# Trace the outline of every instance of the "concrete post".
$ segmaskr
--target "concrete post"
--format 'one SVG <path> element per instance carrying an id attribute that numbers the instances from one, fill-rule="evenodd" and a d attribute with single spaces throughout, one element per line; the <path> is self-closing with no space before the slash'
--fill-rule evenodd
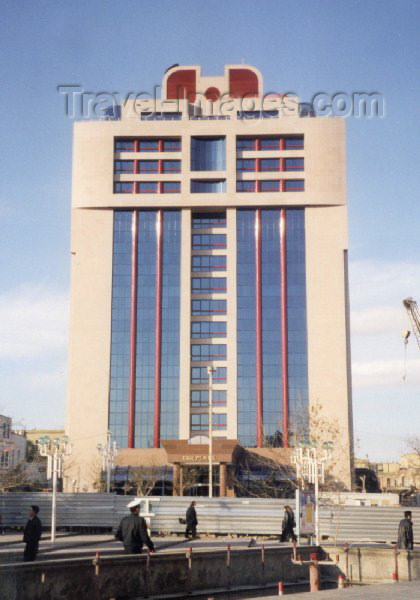
<path id="1" fill-rule="evenodd" d="M 309 566 L 310 584 L 310 592 L 319 591 L 320 587 L 319 567 L 317 553 L 311 553 L 310 557 L 311 561 Z"/>

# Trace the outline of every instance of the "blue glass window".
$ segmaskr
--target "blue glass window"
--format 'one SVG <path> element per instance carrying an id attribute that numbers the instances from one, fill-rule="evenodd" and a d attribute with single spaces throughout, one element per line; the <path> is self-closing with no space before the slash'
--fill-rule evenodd
<path id="1" fill-rule="evenodd" d="M 217 360 L 226 360 L 226 356 L 227 350 L 226 344 L 191 344 L 191 361 Z"/>
<path id="2" fill-rule="evenodd" d="M 238 436 L 242 445 L 249 447 L 255 446 L 256 422 L 256 340 L 255 325 L 256 321 L 255 302 L 256 293 L 255 284 L 255 210 L 237 210 L 237 217 L 237 400 Z"/>
<path id="3" fill-rule="evenodd" d="M 191 137 L 191 171 L 220 171 L 225 170 L 225 137 L 213 138 L 209 138 Z"/>
<path id="4" fill-rule="evenodd" d="M 166 173 L 179 173 L 181 170 L 181 161 L 179 160 L 164 160 L 163 163 L 163 172 Z"/>
<path id="5" fill-rule="evenodd" d="M 207 371 L 207 367 L 191 367 L 191 384 L 208 384 L 209 376 Z M 227 380 L 227 371 L 226 367 L 216 367 L 215 372 L 213 375 L 213 384 L 225 384 Z"/>
<path id="6" fill-rule="evenodd" d="M 157 193 L 158 189 L 158 183 L 156 182 L 138 182 L 138 189 L 139 193 Z"/>
<path id="7" fill-rule="evenodd" d="M 134 140 L 130 139 L 131 140 L 123 139 L 117 139 L 115 140 L 115 144 L 114 146 L 115 152 L 130 152 L 134 151 Z"/>
<path id="8" fill-rule="evenodd" d="M 181 151 L 181 140 L 179 139 L 164 139 L 163 142 L 163 151 L 166 152 L 177 152 Z"/>
<path id="9" fill-rule="evenodd" d="M 180 353 L 180 268 L 181 246 L 181 211 L 164 211 L 163 215 L 163 247 L 162 270 L 162 342 L 161 365 L 161 439 L 179 439 L 179 375 Z"/>
<path id="10" fill-rule="evenodd" d="M 280 169 L 280 159 L 261 159 L 260 162 L 260 171 L 279 171 Z"/>
<path id="11" fill-rule="evenodd" d="M 226 337 L 227 325 L 226 321 L 193 321 L 191 324 L 191 338 L 209 338 Z"/>
<path id="12" fill-rule="evenodd" d="M 241 111 L 237 112 L 237 118 L 240 119 L 256 119 L 261 118 L 261 112 L 259 111 L 254 111 L 248 110 L 250 111 Z"/>
<path id="13" fill-rule="evenodd" d="M 197 256 L 193 255 L 192 258 L 192 272 L 203 272 L 222 271 L 226 271 L 226 255 L 222 256 L 212 255 L 213 256 L 201 255 Z"/>
<path id="14" fill-rule="evenodd" d="M 226 300 L 215 300 L 211 299 L 209 300 L 192 300 L 191 305 L 191 312 L 192 316 L 210 316 L 218 314 L 219 315 L 226 315 L 226 307 L 227 305 Z"/>
<path id="15" fill-rule="evenodd" d="M 207 413 L 201 413 L 199 414 L 191 414 L 191 431 L 204 431 L 208 430 L 209 416 Z"/>
<path id="16" fill-rule="evenodd" d="M 304 140 L 303 136 L 296 136 L 294 137 L 286 137 L 284 141 L 285 143 L 285 150 L 302 149 L 304 148 Z"/>
<path id="17" fill-rule="evenodd" d="M 222 414 L 216 413 L 212 415 L 212 430 L 216 430 L 225 429 L 227 428 L 227 414 Z"/>
<path id="18" fill-rule="evenodd" d="M 192 277 L 192 294 L 201 294 L 218 293 L 222 293 L 226 292 L 226 277 L 215 277 L 211 278 L 205 277 Z"/>
<path id="19" fill-rule="evenodd" d="M 280 272 L 280 210 L 261 210 L 261 277 L 262 281 L 261 290 L 263 310 L 262 315 L 262 333 L 263 343 L 262 347 L 263 391 L 263 429 L 265 437 L 269 438 L 279 432 L 282 440 L 282 364 L 281 341 L 281 295 Z"/>
<path id="20" fill-rule="evenodd" d="M 209 395 L 208 390 L 191 390 L 191 406 L 194 408 L 204 407 L 208 407 L 209 399 Z M 215 406 L 226 406 L 227 400 L 227 390 L 216 390 L 212 389 L 212 404 Z"/>
<path id="21" fill-rule="evenodd" d="M 131 297 L 132 211 L 114 211 L 113 238 L 112 304 L 111 313 L 111 351 L 110 374 L 109 411 L 109 426 L 113 436 L 119 447 L 127 447 L 128 411 L 129 377 L 130 345 L 130 317 Z"/>
<path id="22" fill-rule="evenodd" d="M 224 193 L 226 190 L 226 180 L 191 180 L 191 193 Z"/>
<path id="23" fill-rule="evenodd" d="M 156 255 L 157 251 L 156 242 L 156 211 L 138 211 L 138 242 L 137 246 L 138 260 L 137 300 L 137 329 L 136 352 L 136 394 L 135 417 L 135 446 L 142 448 L 153 447 L 154 423 L 154 387 L 156 308 Z"/>
<path id="24" fill-rule="evenodd" d="M 237 171 L 248 171 L 252 172 L 256 170 L 255 165 L 255 159 L 237 159 L 237 163 L 236 165 Z"/>
<path id="25" fill-rule="evenodd" d="M 303 171 L 304 169 L 304 158 L 286 158 L 284 162 L 284 170 L 287 171 Z"/>
<path id="26" fill-rule="evenodd" d="M 280 148 L 280 137 L 278 136 L 276 137 L 270 137 L 264 138 L 264 137 L 260 139 L 260 149 L 263 150 L 279 150 Z"/>
<path id="27" fill-rule="evenodd" d="M 141 113 L 141 120 L 159 121 L 181 120 L 183 114 L 179 112 L 163 112 L 161 113 Z"/>
<path id="28" fill-rule="evenodd" d="M 192 250 L 203 250 L 222 249 L 226 248 L 226 234 L 192 234 Z"/>
<path id="29" fill-rule="evenodd" d="M 280 181 L 278 180 L 260 180 L 259 184 L 260 186 L 260 191 L 263 192 L 278 192 L 280 189 Z"/>
<path id="30" fill-rule="evenodd" d="M 162 193 L 180 193 L 181 189 L 181 183 L 179 182 L 163 182 L 162 185 Z"/>
<path id="31" fill-rule="evenodd" d="M 139 173 L 158 173 L 158 161 L 156 160 L 139 160 L 138 163 L 138 169 Z"/>
<path id="32" fill-rule="evenodd" d="M 236 183 L 236 191 L 239 192 L 255 192 L 255 182 L 254 180 L 248 181 L 239 181 L 239 179 Z"/>
<path id="33" fill-rule="evenodd" d="M 116 174 L 123 173 L 130 173 L 130 174 L 134 172 L 134 161 L 132 160 L 118 160 L 114 161 L 114 171 Z"/>
<path id="34" fill-rule="evenodd" d="M 199 212 L 197 213 L 192 213 L 192 229 L 203 229 L 219 227 L 226 227 L 226 212 Z"/>
<path id="35" fill-rule="evenodd" d="M 256 149 L 256 138 L 237 138 L 236 145 L 236 150 L 239 151 L 252 151 Z"/>
<path id="36" fill-rule="evenodd" d="M 304 180 L 285 180 L 285 188 L 284 186 L 285 191 L 304 191 Z"/>
<path id="37" fill-rule="evenodd" d="M 142 152 L 142 151 L 147 152 L 154 152 L 159 150 L 159 143 L 158 139 L 140 139 L 139 142 L 139 151 Z"/>
<path id="38" fill-rule="evenodd" d="M 308 429 L 308 366 L 307 343 L 307 319 L 305 257 L 305 211 L 301 209 L 287 209 L 286 214 L 287 273 L 287 290 L 288 312 L 287 316 L 288 328 L 288 341 L 289 363 L 288 367 L 289 389 L 289 419 L 291 426 L 291 438 L 293 442 L 293 431 L 301 432 Z"/>
<path id="39" fill-rule="evenodd" d="M 134 183 L 132 182 L 114 182 L 114 193 L 133 193 L 133 187 Z"/>
<path id="40" fill-rule="evenodd" d="M 208 413 L 200 413 L 198 414 L 191 414 L 191 431 L 207 431 L 209 428 L 209 417 Z M 227 428 L 227 414 L 212 414 L 212 431 L 217 430 L 222 430 Z"/>

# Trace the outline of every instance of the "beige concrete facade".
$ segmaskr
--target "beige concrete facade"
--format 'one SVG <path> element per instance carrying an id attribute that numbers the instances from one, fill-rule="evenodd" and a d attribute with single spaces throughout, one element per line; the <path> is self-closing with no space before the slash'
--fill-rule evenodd
<path id="1" fill-rule="evenodd" d="M 214 434 L 232 440 L 237 439 L 236 373 L 236 212 L 238 208 L 305 207 L 308 365 L 309 402 L 320 406 L 324 415 L 338 424 L 341 442 L 337 477 L 350 487 L 352 454 L 351 377 L 349 363 L 346 254 L 347 238 L 345 123 L 341 119 L 302 118 L 281 114 L 276 118 L 246 120 L 235 117 L 240 100 L 234 99 L 219 108 L 220 114 L 229 117 L 222 120 L 204 118 L 209 110 L 215 116 L 215 104 L 198 98 L 195 106 L 185 101 L 168 101 L 164 95 L 157 105 L 157 111 L 181 112 L 181 119 L 172 121 L 142 120 L 136 112 L 143 103 L 125 106 L 121 119 L 77 122 L 74 127 L 71 257 L 71 305 L 68 402 L 66 431 L 73 445 L 69 480 L 76 480 L 79 490 L 92 490 L 92 471 L 97 463 L 97 443 L 105 444 L 108 427 L 110 366 L 113 241 L 113 214 L 116 209 L 177 208 L 182 212 L 181 257 L 179 440 L 194 437 L 190 427 L 190 364 L 191 289 L 191 210 L 226 210 L 227 271 L 213 276 L 227 276 L 227 292 L 211 298 L 228 298 L 226 339 L 200 340 L 201 343 L 227 343 L 227 361 L 213 362 L 213 366 L 226 366 L 228 373 L 227 398 L 227 429 Z M 156 152 L 114 152 L 114 138 L 149 137 L 181 138 L 180 152 L 160 152 L 159 159 L 181 160 L 181 172 L 177 174 L 114 174 L 114 160 L 156 160 Z M 236 158 L 305 158 L 305 173 L 280 172 L 281 179 L 305 179 L 305 189 L 301 192 L 236 193 L 236 180 L 279 179 L 279 172 L 238 173 L 236 169 Z M 226 140 L 226 171 L 190 172 L 190 136 L 224 136 Z M 304 135 L 304 149 L 236 152 L 236 136 L 271 136 Z M 120 181 L 157 181 L 181 181 L 181 193 L 155 194 L 114 194 L 114 183 Z M 190 180 L 201 179 L 226 179 L 226 192 L 205 194 L 190 193 Z M 195 67 L 197 88 L 218 87 L 222 93 L 228 89 L 227 74 L 231 66 L 226 66 L 224 77 L 201 77 L 199 67 Z M 262 106 L 262 77 L 258 71 L 250 67 L 257 74 L 260 96 L 252 99 L 256 108 Z M 162 88 L 165 95 L 168 77 L 176 68 L 165 74 Z M 199 112 L 203 118 L 190 118 Z"/>

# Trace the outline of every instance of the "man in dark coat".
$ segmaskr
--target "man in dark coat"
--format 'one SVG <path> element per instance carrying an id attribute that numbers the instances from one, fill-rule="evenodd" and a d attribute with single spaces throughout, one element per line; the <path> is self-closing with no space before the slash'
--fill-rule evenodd
<path id="1" fill-rule="evenodd" d="M 139 516 L 141 500 L 136 499 L 127 505 L 131 514 L 122 519 L 115 535 L 116 538 L 123 543 L 124 549 L 126 554 L 140 554 L 144 544 L 148 547 L 151 552 L 154 552 L 154 545 L 148 534 L 146 522 L 144 518 Z"/>
<path id="2" fill-rule="evenodd" d="M 24 562 L 34 561 L 37 554 L 42 532 L 42 523 L 38 517 L 39 507 L 35 505 L 31 505 L 29 513 L 29 518 L 24 529 L 23 540 L 26 544 L 24 552 Z"/>
<path id="3" fill-rule="evenodd" d="M 195 501 L 192 501 L 186 512 L 186 530 L 185 535 L 188 539 L 191 532 L 192 539 L 196 537 L 196 528 L 198 523 L 195 506 L 196 505 Z"/>
<path id="4" fill-rule="evenodd" d="M 412 515 L 411 511 L 404 511 L 404 519 L 401 520 L 399 524 L 398 535 L 398 547 L 404 549 L 413 549 L 414 538 L 413 537 L 413 532 Z"/>
<path id="5" fill-rule="evenodd" d="M 282 523 L 282 532 L 280 537 L 280 541 L 283 542 L 288 541 L 289 538 L 291 538 L 293 542 L 298 541 L 294 532 L 294 527 L 296 526 L 293 509 L 288 504 L 284 508 L 284 515 Z"/>

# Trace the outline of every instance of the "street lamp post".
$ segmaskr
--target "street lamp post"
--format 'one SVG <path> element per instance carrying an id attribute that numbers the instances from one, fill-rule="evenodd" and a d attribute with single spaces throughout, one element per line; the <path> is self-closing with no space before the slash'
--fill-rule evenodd
<path id="1" fill-rule="evenodd" d="M 296 466 L 296 472 L 298 483 L 301 478 L 305 481 L 314 484 L 315 502 L 315 537 L 317 546 L 320 540 L 319 527 L 319 482 L 324 483 L 325 471 L 325 464 L 330 458 L 333 447 L 333 442 L 325 442 L 322 446 L 322 454 L 318 454 L 318 447 L 315 441 L 302 443 L 294 450 L 292 457 L 292 461 Z"/>
<path id="2" fill-rule="evenodd" d="M 115 441 L 111 443 L 111 431 L 107 430 L 107 443 L 104 448 L 101 443 L 96 446 L 99 454 L 102 458 L 102 467 L 103 471 L 106 471 L 106 492 L 110 493 L 111 472 L 114 466 L 114 458 L 117 456 L 118 452 Z"/>
<path id="3" fill-rule="evenodd" d="M 212 416 L 213 412 L 212 401 L 212 391 L 213 375 L 216 370 L 213 366 L 208 366 L 207 370 L 209 377 L 209 440 L 209 498 L 213 497 L 213 463 L 212 459 L 213 451 L 212 423 Z"/>
<path id="4" fill-rule="evenodd" d="M 68 436 L 63 436 L 60 438 L 54 438 L 53 440 L 48 436 L 42 436 L 38 442 L 41 456 L 47 456 L 47 479 L 52 479 L 52 505 L 51 528 L 51 543 L 55 543 L 56 525 L 56 512 L 57 490 L 57 483 L 58 477 L 62 477 L 63 457 L 66 455 L 70 455 L 72 450 Z"/>

